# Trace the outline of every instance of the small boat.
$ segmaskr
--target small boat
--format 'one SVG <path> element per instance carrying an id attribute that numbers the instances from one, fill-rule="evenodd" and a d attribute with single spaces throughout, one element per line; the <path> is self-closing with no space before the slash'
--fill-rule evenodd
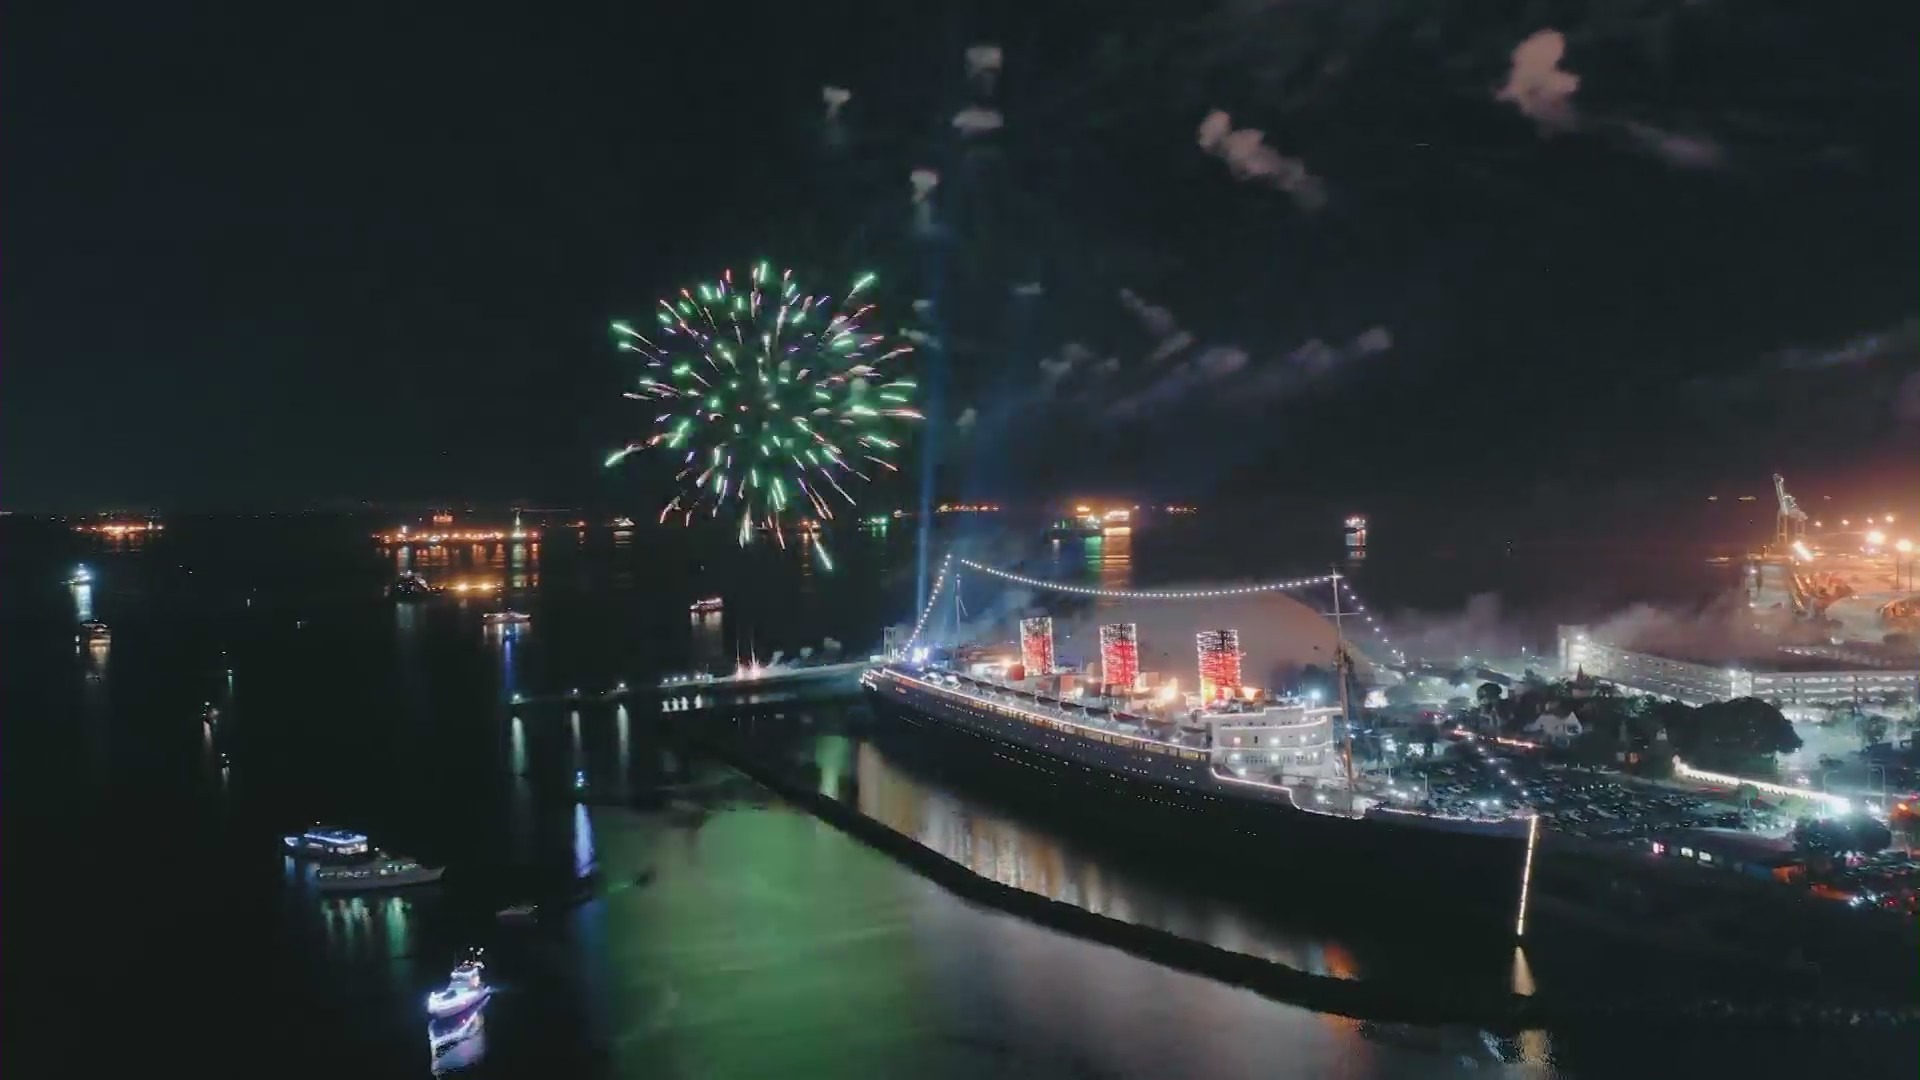
<path id="1" fill-rule="evenodd" d="M 76 641 L 83 641 L 88 644 L 106 644 L 110 642 L 111 636 L 110 628 L 104 622 L 90 621 L 79 624 L 81 633 L 77 636 Z"/>
<path id="2" fill-rule="evenodd" d="M 633 529 L 635 524 L 633 520 L 629 517 L 621 516 L 614 519 L 611 526 L 616 529 Z"/>
<path id="3" fill-rule="evenodd" d="M 427 997 L 427 1010 L 433 1018 L 444 1018 L 458 1016 L 474 1008 L 486 999 L 491 990 L 484 982 L 484 950 L 471 950 L 468 958 L 454 968 L 445 987 L 429 993 Z"/>
<path id="4" fill-rule="evenodd" d="M 388 589 L 389 596 L 397 600 L 425 599 L 433 595 L 435 591 L 426 578 L 415 572 L 406 572 L 397 577 Z"/>
<path id="5" fill-rule="evenodd" d="M 1083 515 L 1073 519 L 1063 519 L 1055 521 L 1048 529 L 1046 535 L 1051 539 L 1089 538 L 1103 535 L 1103 527 L 1100 520 L 1089 515 Z"/>
<path id="6" fill-rule="evenodd" d="M 322 868 L 315 873 L 315 883 L 320 890 L 334 892 L 376 891 L 437 883 L 444 874 L 444 867 L 427 866 L 414 859 L 389 855 L 383 852 L 376 852 L 374 857 L 362 862 Z"/>
<path id="7" fill-rule="evenodd" d="M 496 916 L 499 920 L 509 922 L 528 922 L 535 921 L 538 916 L 539 906 L 534 903 L 524 903 L 503 908 L 496 912 Z"/>
<path id="8" fill-rule="evenodd" d="M 76 568 L 75 573 L 65 582 L 71 586 L 90 585 L 93 579 L 90 570 L 83 565 Z"/>
<path id="9" fill-rule="evenodd" d="M 709 613 L 721 611 L 723 607 L 723 600 L 718 596 L 699 600 L 690 605 L 690 613 Z"/>
<path id="10" fill-rule="evenodd" d="M 490 625 L 512 625 L 525 624 L 531 622 L 531 615 L 513 610 L 504 610 L 504 611 L 488 613 L 483 616 L 483 623 Z"/>

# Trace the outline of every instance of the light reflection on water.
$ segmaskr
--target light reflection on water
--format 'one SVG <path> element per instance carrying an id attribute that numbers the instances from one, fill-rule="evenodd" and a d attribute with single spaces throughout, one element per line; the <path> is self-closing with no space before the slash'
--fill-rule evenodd
<path id="1" fill-rule="evenodd" d="M 268 756 L 321 777 L 278 805 L 284 815 L 384 815 L 412 840 L 454 848 L 448 882 L 392 908 L 375 898 L 331 900 L 289 890 L 318 939 L 276 958 L 290 973 L 276 991 L 340 1018 L 341 1042 L 386 1065 L 391 1030 L 398 1060 L 423 1072 L 420 999 L 466 943 L 497 945 L 513 990 L 489 1006 L 483 1037 L 442 1052 L 436 1071 L 484 1049 L 490 1067 L 591 1041 L 610 1048 L 609 1075 L 758 1075 L 772 1067 L 792 1075 L 1497 1076 L 1508 1062 L 1541 1062 L 1564 1041 L 1538 1034 L 1494 1041 L 1476 1031 L 1367 1024 L 1318 1015 L 1165 969 L 962 902 L 828 828 L 691 767 L 662 739 L 650 709 L 586 705 L 574 725 L 566 707 L 509 719 L 500 703 L 523 684 L 542 693 L 586 680 L 555 660 L 612 631 L 599 614 L 579 617 L 565 647 L 567 570 L 550 576 L 530 639 L 482 637 L 475 600 L 369 610 L 352 653 L 316 651 L 289 633 L 283 655 L 312 658 L 276 683 L 260 671 L 267 648 L 252 648 L 238 672 L 248 709 L 221 708 L 238 730 L 278 740 Z M 1288 935 L 1230 905 L 1201 903 L 1139 883 L 1129 870 L 895 767 L 869 743 L 828 736 L 807 746 L 824 791 L 858 792 L 861 808 L 1004 882 L 1335 977 L 1374 977 L 1374 957 L 1333 940 Z M 579 869 L 590 857 L 615 885 L 656 870 L 649 885 L 627 887 L 527 930 L 502 927 L 491 917 L 525 865 Z M 122 731 L 176 731 L 182 769 L 191 774 L 207 736 L 191 734 L 193 711 L 212 688 L 193 681 L 175 714 L 134 710 L 148 699 L 137 632 L 118 641 Z M 726 659 L 721 614 L 680 622 L 685 600 L 674 599 L 666 641 L 620 642 L 622 657 L 657 648 L 682 671 L 681 628 L 691 655 Z M 566 788 L 573 759 L 635 791 L 634 804 L 662 791 L 665 810 L 574 804 Z M 1131 542 L 1102 538 L 1102 563 L 1074 571 L 1110 587 L 1133 584 Z M 429 557 L 426 569 L 513 574 L 514 552 L 475 567 L 464 549 Z M 105 734 L 110 682 L 93 677 L 80 693 L 81 715 Z M 118 578 L 99 605 L 121 630 Z M 324 963 L 335 977 L 309 984 L 300 963 Z M 236 747 L 236 803 L 252 761 Z M 435 775 L 453 776 L 435 800 L 418 797 Z M 255 942 L 271 941 L 271 929 L 219 929 Z M 744 625 L 766 616 L 728 594 Z M 227 665 L 209 662 L 191 677 L 219 681 Z M 833 575 L 819 574 L 808 587 L 827 596 Z M 1513 957 L 1515 982 L 1533 974 Z"/>
<path id="2" fill-rule="evenodd" d="M 418 572 L 436 587 L 466 579 L 482 579 L 503 585 L 508 592 L 536 589 L 540 583 L 540 543 L 499 541 L 465 544 L 399 544 L 390 548 L 394 574 Z"/>
<path id="3" fill-rule="evenodd" d="M 1123 921 L 1141 923 L 1315 974 L 1350 979 L 1362 977 L 1356 960 L 1344 946 L 1332 940 L 1288 940 L 1250 927 L 1241 915 L 1224 906 L 1164 896 L 1143 883 L 1112 872 L 1093 859 L 1069 852 L 1059 840 L 973 806 L 898 769 L 873 743 L 858 743 L 858 805 L 861 812 L 992 880 Z M 819 744 L 850 742 L 834 736 L 820 736 Z M 820 757 L 835 756 L 823 744 Z"/>
<path id="4" fill-rule="evenodd" d="M 484 1018 L 486 1004 L 484 1003 L 465 1016 L 430 1022 L 428 1026 L 428 1051 L 431 1058 L 431 1073 L 440 1076 L 462 1071 L 480 1063 L 486 1056 L 486 1036 Z"/>

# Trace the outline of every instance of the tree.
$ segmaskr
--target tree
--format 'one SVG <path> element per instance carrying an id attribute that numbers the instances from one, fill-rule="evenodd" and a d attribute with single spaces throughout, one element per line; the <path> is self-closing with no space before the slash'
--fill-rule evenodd
<path id="1" fill-rule="evenodd" d="M 1585 728 L 1614 744 L 1628 745 L 1632 742 L 1629 737 L 1631 721 L 1644 708 L 1634 699 L 1621 697 L 1616 693 L 1603 694 L 1596 691 L 1593 697 L 1581 703 L 1575 711 Z M 1609 689 L 1608 684 L 1601 684 Z"/>
<path id="2" fill-rule="evenodd" d="M 1746 697 L 1723 702 L 1714 702 L 1692 709 L 1682 724 L 1667 726 L 1675 750 L 1691 762 L 1705 767 L 1738 771 L 1744 768 L 1772 768 L 1774 755 L 1798 750 L 1803 744 L 1790 723 L 1776 706 L 1756 698 Z"/>
<path id="3" fill-rule="evenodd" d="M 1844 817 L 1816 819 L 1802 818 L 1795 824 L 1792 835 L 1796 849 L 1809 854 L 1840 858 L 1852 853 L 1874 853 L 1885 849 L 1892 841 L 1892 833 L 1888 827 L 1863 813 Z"/>
<path id="4" fill-rule="evenodd" d="M 1879 714 L 1858 713 L 1855 717 L 1856 728 L 1863 746 L 1871 746 L 1884 740 L 1890 725 L 1889 717 Z"/>
<path id="5" fill-rule="evenodd" d="M 1611 765 L 1618 761 L 1618 745 L 1612 736 L 1593 728 L 1584 728 L 1580 735 L 1574 737 L 1566 752 L 1571 759 L 1582 764 Z"/>
<path id="6" fill-rule="evenodd" d="M 1673 774 L 1673 754 L 1663 749 L 1657 749 L 1642 753 L 1637 766 L 1634 770 L 1637 775 L 1655 779 L 1670 779 Z"/>
<path id="7" fill-rule="evenodd" d="M 1687 709 L 1685 705 L 1676 701 L 1659 701 L 1651 699 L 1643 699 L 1641 706 L 1628 716 L 1635 746 L 1641 749 L 1650 748 L 1664 738 L 1669 738 L 1669 720 L 1674 706 L 1683 711 Z"/>
<path id="8" fill-rule="evenodd" d="M 1504 703 L 1502 687 L 1490 681 L 1481 684 L 1476 690 L 1476 701 L 1485 725 L 1483 729 L 1498 731 L 1501 726 L 1501 707 Z"/>
<path id="9" fill-rule="evenodd" d="M 1411 679 L 1388 687 L 1385 692 L 1389 705 L 1400 706 L 1409 706 L 1417 703 L 1419 696 L 1418 688 Z"/>

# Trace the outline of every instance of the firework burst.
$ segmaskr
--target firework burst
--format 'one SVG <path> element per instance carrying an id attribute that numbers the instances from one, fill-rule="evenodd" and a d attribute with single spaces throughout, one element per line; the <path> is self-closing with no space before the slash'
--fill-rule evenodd
<path id="1" fill-rule="evenodd" d="M 744 546 L 762 529 L 784 546 L 786 529 L 796 511 L 822 523 L 833 518 L 835 504 L 858 505 L 849 488 L 871 480 L 882 470 L 898 471 L 891 459 L 901 445 L 889 432 L 923 415 L 910 406 L 915 383 L 890 373 L 913 349 L 870 327 L 875 307 L 859 298 L 875 277 L 862 274 L 840 298 L 807 293 L 787 270 L 774 277 L 763 261 L 737 284 L 731 270 L 660 300 L 649 333 L 620 320 L 612 324 L 617 346 L 640 356 L 646 364 L 637 388 L 625 395 L 657 407 L 651 432 L 608 457 L 609 467 L 639 450 L 652 450 L 676 462 L 678 490 L 660 510 L 659 520 L 737 517 L 739 542 Z M 823 544 L 814 543 L 815 555 L 832 567 Z"/>

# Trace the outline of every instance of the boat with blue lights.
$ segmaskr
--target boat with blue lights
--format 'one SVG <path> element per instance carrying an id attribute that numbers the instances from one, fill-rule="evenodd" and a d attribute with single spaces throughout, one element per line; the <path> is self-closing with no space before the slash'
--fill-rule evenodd
<path id="1" fill-rule="evenodd" d="M 474 1009 L 487 999 L 491 991 L 484 979 L 484 950 L 470 950 L 469 956 L 451 971 L 447 984 L 441 989 L 429 992 L 426 1001 L 427 1012 L 436 1020 L 459 1016 Z"/>
<path id="2" fill-rule="evenodd" d="M 970 771 L 994 790 L 1037 790 L 1035 802 L 1053 812 L 1082 815 L 1142 843 L 1155 842 L 1174 857 L 1203 853 L 1241 879 L 1274 883 L 1309 903 L 1414 903 L 1424 912 L 1446 916 L 1454 931 L 1512 936 L 1522 933 L 1538 820 L 1529 814 L 1490 812 L 1476 818 L 1443 814 L 1422 805 L 1413 791 L 1361 790 L 1342 772 L 1345 758 L 1331 730 L 1342 709 L 1301 702 L 1197 708 L 1169 715 L 1103 698 L 1079 698 L 1042 679 L 1000 679 L 924 663 L 894 661 L 871 667 L 862 675 L 862 689 L 886 719 L 877 734 L 902 740 L 908 752 L 939 746 L 927 759 L 938 768 Z"/>
<path id="3" fill-rule="evenodd" d="M 302 858 L 323 859 L 351 859 L 367 856 L 371 849 L 367 835 L 355 831 L 330 825 L 314 824 L 302 832 L 283 837 L 283 845 L 291 855 Z"/>

